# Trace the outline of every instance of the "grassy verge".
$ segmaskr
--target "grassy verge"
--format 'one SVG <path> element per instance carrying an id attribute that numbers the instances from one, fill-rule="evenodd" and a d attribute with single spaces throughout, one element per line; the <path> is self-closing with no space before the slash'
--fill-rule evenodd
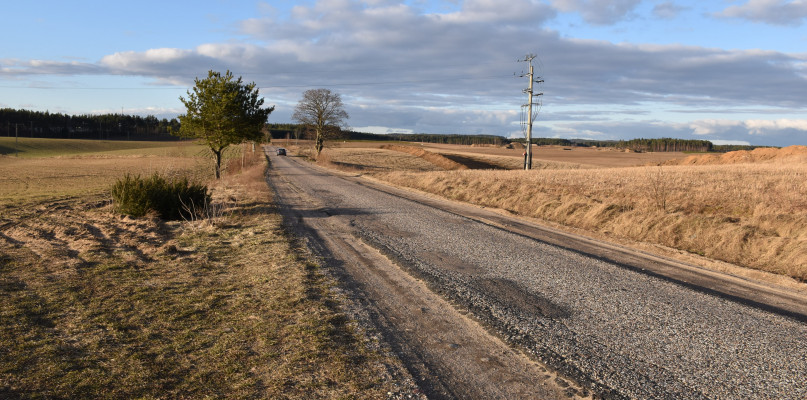
<path id="1" fill-rule="evenodd" d="M 47 205 L 34 213 L 31 208 L 7 210 L 0 239 L 0 371 L 0 398 L 383 398 L 390 389 L 383 358 L 369 349 L 347 319 L 336 308 L 329 284 L 316 267 L 299 257 L 282 230 L 280 218 L 271 207 L 271 195 L 263 179 L 263 166 L 257 163 L 213 187 L 220 206 L 216 219 L 167 224 L 152 218 L 132 219 L 112 214 L 108 207 L 97 207 L 81 201 L 58 203 L 58 210 Z"/>
<path id="2" fill-rule="evenodd" d="M 807 283 L 807 168 L 803 148 L 796 146 L 779 150 L 767 149 L 751 154 L 740 152 L 684 160 L 680 165 L 609 168 L 582 168 L 570 164 L 567 168 L 556 162 L 550 167 L 528 171 L 461 170 L 457 171 L 424 170 L 410 160 L 394 160 L 396 168 L 392 171 L 381 168 L 394 162 L 379 150 L 370 157 L 364 155 L 365 149 L 336 148 L 325 151 L 326 165 L 342 169 L 349 159 L 351 168 L 392 184 L 412 188 L 451 199 L 504 210 L 620 241 L 658 245 Z M 723 266 L 708 265 L 745 276 L 768 278 Z M 729 164 L 709 164 L 711 158 L 729 159 Z M 785 279 L 783 284 L 799 286 L 796 282 Z"/>
<path id="3" fill-rule="evenodd" d="M 792 277 L 805 282 L 807 278 L 807 167 L 803 164 L 744 164 L 694 167 L 652 167 L 570 170 L 514 171 L 459 171 L 422 173 L 402 172 L 375 174 L 378 178 L 394 184 L 413 188 L 460 201 L 507 210 L 520 215 L 541 219 L 573 227 L 638 241 L 659 244 L 742 266 Z"/>

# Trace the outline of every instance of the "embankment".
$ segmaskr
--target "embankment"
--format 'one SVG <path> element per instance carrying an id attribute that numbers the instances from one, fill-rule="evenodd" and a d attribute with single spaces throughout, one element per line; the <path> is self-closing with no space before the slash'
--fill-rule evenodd
<path id="1" fill-rule="evenodd" d="M 420 190 L 460 201 L 507 210 L 514 213 L 611 236 L 666 246 L 742 266 L 789 276 L 807 283 L 807 157 L 800 156 L 803 147 L 779 149 L 777 154 L 767 154 L 777 149 L 755 150 L 757 158 L 743 163 L 707 163 L 702 160 L 686 163 L 690 165 L 572 170 L 404 172 L 382 173 L 374 176 L 391 183 Z M 729 153 L 718 157 L 729 159 L 747 156 Z"/>

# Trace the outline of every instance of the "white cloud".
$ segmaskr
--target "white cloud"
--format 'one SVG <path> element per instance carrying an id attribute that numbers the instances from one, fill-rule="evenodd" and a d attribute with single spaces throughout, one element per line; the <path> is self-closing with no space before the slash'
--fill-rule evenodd
<path id="1" fill-rule="evenodd" d="M 630 16 L 633 10 L 637 7 L 641 0 L 553 0 L 552 5 L 564 12 L 578 12 L 586 22 L 597 25 L 608 25 L 613 24 Z"/>
<path id="2" fill-rule="evenodd" d="M 655 5 L 652 11 L 655 16 L 659 18 L 666 19 L 673 19 L 678 16 L 680 12 L 687 9 L 672 2 L 664 2 Z"/>
<path id="3" fill-rule="evenodd" d="M 542 3 L 531 0 L 512 0 L 505 2 L 498 0 L 465 0 L 462 4 L 462 10 L 457 12 L 448 14 L 436 14 L 440 19 L 456 23 L 474 23 L 521 22 L 542 23 L 543 21 L 554 17 L 556 13 L 552 8 Z"/>
<path id="4" fill-rule="evenodd" d="M 751 143 L 747 141 L 737 140 L 721 140 L 716 139 L 710 141 L 715 145 L 743 145 L 747 146 L 752 144 Z"/>
<path id="5" fill-rule="evenodd" d="M 410 134 L 415 133 L 413 130 L 409 129 L 392 128 L 384 126 L 366 126 L 364 127 L 353 127 L 351 128 L 353 131 L 377 134 Z"/>
<path id="6" fill-rule="evenodd" d="M 739 121 L 710 119 L 708 120 L 700 120 L 689 123 L 689 127 L 695 135 L 712 135 L 722 133 L 734 128 L 743 126 L 743 122 Z"/>
<path id="7" fill-rule="evenodd" d="M 151 77 L 161 80 L 173 82 L 179 81 L 177 77 L 185 77 L 184 84 L 193 84 L 192 76 L 188 76 L 190 71 L 196 70 L 198 65 L 211 64 L 210 59 L 196 49 L 195 50 L 167 48 L 151 49 L 144 52 L 129 51 L 116 53 L 102 57 L 98 64 L 109 74 L 124 75 L 135 75 Z"/>
<path id="8" fill-rule="evenodd" d="M 566 39 L 510 12 L 508 6 L 494 16 L 495 1 L 476 0 L 463 3 L 459 11 L 446 14 L 427 14 L 413 7 L 393 2 L 366 3 L 318 1 L 312 6 L 297 5 L 292 12 L 297 19 L 254 19 L 243 22 L 242 33 L 250 35 L 250 43 L 206 43 L 191 49 L 161 48 L 138 52 L 120 52 L 104 56 L 98 63 L 56 62 L 0 63 L 0 74 L 11 76 L 48 73 L 88 75 L 102 73 L 151 77 L 158 82 L 187 85 L 210 70 L 230 70 L 280 96 L 299 94 L 301 88 L 328 86 L 370 103 L 395 101 L 398 107 L 452 107 L 513 106 L 517 111 L 524 82 L 511 75 L 525 66 L 514 61 L 526 53 L 536 51 L 541 59 L 546 107 L 570 104 L 608 104 L 632 106 L 656 102 L 691 108 L 749 105 L 804 108 L 807 82 L 804 72 L 807 55 L 786 54 L 772 51 L 712 49 L 692 46 L 615 44 L 603 41 Z M 596 9 L 604 7 L 603 2 L 558 1 L 561 6 Z M 512 9 L 544 10 L 546 6 L 527 0 L 519 0 Z M 622 9 L 632 9 L 636 2 L 613 3 Z"/>
<path id="9" fill-rule="evenodd" d="M 807 120 L 801 119 L 787 119 L 765 120 L 754 119 L 741 121 L 737 120 L 713 119 L 701 120 L 690 123 L 689 126 L 696 135 L 706 135 L 725 132 L 737 128 L 742 128 L 752 135 L 770 135 L 785 130 L 793 130 L 807 132 Z"/>
<path id="10" fill-rule="evenodd" d="M 751 0 L 741 5 L 732 5 L 715 15 L 719 17 L 746 19 L 750 21 L 770 24 L 775 25 L 801 25 L 807 17 L 807 0 Z"/>
<path id="11" fill-rule="evenodd" d="M 714 143 L 741 143 L 748 144 L 782 146 L 807 143 L 807 120 L 792 120 L 784 119 L 759 121 L 755 120 L 704 119 L 690 122 L 682 123 L 659 121 L 639 121 L 607 120 L 568 122 L 561 122 L 554 126 L 548 135 L 569 138 L 588 138 L 600 140 L 613 140 L 637 138 L 654 138 L 671 137 L 687 139 L 709 140 Z"/>
<path id="12" fill-rule="evenodd" d="M 748 141 L 749 132 L 761 132 L 773 139 L 804 130 L 799 123 L 707 120 L 676 125 L 660 123 L 650 114 L 663 109 L 703 114 L 712 110 L 765 109 L 782 110 L 779 114 L 802 113 L 807 106 L 807 55 L 757 50 L 734 50 L 676 45 L 616 44 L 606 41 L 570 39 L 543 27 L 541 23 L 555 14 L 544 2 L 517 0 L 505 4 L 491 0 L 469 0 L 445 12 L 418 10 L 419 1 L 306 1 L 281 18 L 269 7 L 262 16 L 241 22 L 238 40 L 202 44 L 189 48 L 167 48 L 111 53 L 96 62 L 0 60 L 0 74 L 5 80 L 30 79 L 29 75 L 112 75 L 146 77 L 156 82 L 188 86 L 211 70 L 229 70 L 258 85 L 269 103 L 279 105 L 271 120 L 286 122 L 303 89 L 327 87 L 342 93 L 353 124 L 375 129 L 406 129 L 414 132 L 514 134 L 517 128 L 526 80 L 513 75 L 527 66 L 515 61 L 529 51 L 539 53 L 544 106 L 536 128 L 540 134 L 612 139 L 649 136 L 681 136 L 730 140 L 729 134 Z M 551 3 L 561 11 L 578 12 L 593 23 L 605 24 L 631 17 L 639 1 L 558 0 Z M 681 9 L 669 1 L 656 4 L 656 15 L 668 17 Z M 574 106 L 575 112 L 561 111 Z"/>
<path id="13" fill-rule="evenodd" d="M 745 125 L 752 134 L 759 135 L 764 135 L 772 132 L 784 130 L 795 130 L 807 132 L 807 120 L 791 119 L 780 119 L 778 120 L 749 120 L 745 121 Z"/>
<path id="14" fill-rule="evenodd" d="M 139 115 L 143 116 L 152 115 L 160 119 L 165 118 L 169 119 L 174 117 L 179 114 L 183 114 L 187 111 L 182 108 L 147 107 L 139 107 L 133 108 L 124 108 L 123 111 L 126 114 Z M 92 110 L 88 113 L 92 115 L 107 114 L 113 114 L 122 112 L 121 108 L 105 108 Z"/>
<path id="15" fill-rule="evenodd" d="M 104 73 L 104 68 L 96 64 L 83 62 L 73 61 L 67 62 L 47 60 L 30 60 L 26 61 L 13 59 L 0 59 L 0 75 L 8 77 L 17 77 L 21 75 L 86 75 Z"/>

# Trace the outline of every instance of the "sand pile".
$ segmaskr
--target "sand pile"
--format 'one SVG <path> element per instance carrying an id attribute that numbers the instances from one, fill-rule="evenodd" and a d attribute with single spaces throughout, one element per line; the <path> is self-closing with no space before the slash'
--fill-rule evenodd
<path id="1" fill-rule="evenodd" d="M 696 155 L 690 156 L 682 160 L 672 160 L 667 164 L 680 165 L 704 165 L 727 164 L 753 163 L 776 162 L 796 162 L 807 163 L 807 146 L 799 145 L 795 145 L 783 148 L 758 148 L 750 151 L 746 150 L 735 151 L 722 154 L 712 154 Z"/>

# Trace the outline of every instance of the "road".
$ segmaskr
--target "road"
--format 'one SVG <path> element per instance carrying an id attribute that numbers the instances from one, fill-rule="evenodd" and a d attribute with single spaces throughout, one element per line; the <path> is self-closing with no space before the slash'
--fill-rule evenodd
<path id="1" fill-rule="evenodd" d="M 579 397 L 700 399 L 704 398 L 807 399 L 807 326 L 802 298 L 783 296 L 777 300 L 750 296 L 755 287 L 732 281 L 691 268 L 689 272 L 706 276 L 703 282 L 669 272 L 688 268 L 613 247 L 596 248 L 596 243 L 561 235 L 542 237 L 523 222 L 475 208 L 453 204 L 375 184 L 358 177 L 325 171 L 295 157 L 278 157 L 271 154 L 270 180 L 289 224 L 308 241 L 308 245 L 335 271 L 352 301 L 361 306 L 429 398 L 550 398 Z"/>

